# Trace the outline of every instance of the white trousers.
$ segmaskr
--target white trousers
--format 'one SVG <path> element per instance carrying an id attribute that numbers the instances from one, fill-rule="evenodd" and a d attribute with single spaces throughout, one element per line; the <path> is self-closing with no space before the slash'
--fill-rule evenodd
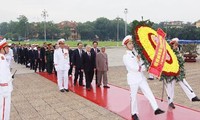
<path id="1" fill-rule="evenodd" d="M 196 96 L 190 85 L 189 85 L 185 79 L 182 80 L 184 81 L 180 81 L 178 82 L 182 89 L 190 100 Z M 172 101 L 173 103 L 174 95 L 174 90 L 175 82 L 177 81 L 173 80 L 171 81 L 173 82 L 166 83 L 165 87 L 167 94 L 168 99 L 168 103 L 169 105 Z"/>
<path id="2" fill-rule="evenodd" d="M 0 120 L 9 120 L 10 119 L 10 115 L 11 101 L 11 93 L 7 93 L 3 95 L 0 95 Z"/>
<path id="3" fill-rule="evenodd" d="M 58 70 L 57 73 L 57 81 L 59 89 L 59 90 L 64 89 L 68 89 L 68 70 Z"/>
<path id="4" fill-rule="evenodd" d="M 137 114 L 138 114 L 137 99 L 137 94 L 139 87 L 145 96 L 149 101 L 154 111 L 158 108 L 158 106 L 154 96 L 146 80 L 143 80 L 143 81 L 137 84 L 132 84 L 130 85 L 131 99 L 131 113 L 132 115 Z"/>

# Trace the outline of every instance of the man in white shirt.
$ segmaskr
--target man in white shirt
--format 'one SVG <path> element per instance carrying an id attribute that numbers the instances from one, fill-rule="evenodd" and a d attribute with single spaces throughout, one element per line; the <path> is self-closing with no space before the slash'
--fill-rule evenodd
<path id="1" fill-rule="evenodd" d="M 59 48 L 58 49 L 54 51 L 54 62 L 55 68 L 57 72 L 57 81 L 59 89 L 61 92 L 65 92 L 63 91 L 69 92 L 68 87 L 68 71 L 70 67 L 69 59 L 69 55 L 68 51 L 65 47 L 64 39 L 59 39 L 57 43 L 59 46 Z"/>

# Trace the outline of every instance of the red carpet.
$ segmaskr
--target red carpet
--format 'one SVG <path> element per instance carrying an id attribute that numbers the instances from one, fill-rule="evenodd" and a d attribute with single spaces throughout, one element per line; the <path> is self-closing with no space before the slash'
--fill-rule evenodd
<path id="1" fill-rule="evenodd" d="M 70 78 L 69 83 L 69 89 L 73 92 L 107 109 L 113 112 L 126 119 L 131 119 L 130 108 L 130 94 L 128 90 L 118 87 L 112 85 L 108 85 L 111 87 L 108 89 L 104 89 L 101 85 L 101 88 L 95 87 L 97 86 L 93 84 L 92 90 L 91 91 L 87 91 L 85 87 L 78 86 L 73 86 L 72 81 Z M 138 100 L 139 116 L 140 120 L 200 120 L 200 111 L 190 109 L 176 104 L 176 109 L 174 110 L 169 110 L 166 102 L 161 102 L 157 99 L 158 104 L 161 109 L 165 110 L 165 113 L 160 115 L 155 116 L 151 107 L 148 101 L 143 94 L 138 94 Z M 42 72 L 44 73 L 38 73 L 42 76 L 56 83 L 57 82 L 56 78 L 54 74 L 51 75 L 47 75 L 49 74 Z"/>

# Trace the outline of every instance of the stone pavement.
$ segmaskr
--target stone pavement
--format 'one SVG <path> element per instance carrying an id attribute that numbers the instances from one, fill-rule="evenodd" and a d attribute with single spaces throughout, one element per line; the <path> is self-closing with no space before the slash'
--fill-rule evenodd
<path id="1" fill-rule="evenodd" d="M 13 83 L 14 85 L 14 89 L 12 93 L 11 120 L 74 120 L 82 119 L 81 120 L 87 119 L 104 120 L 119 120 L 124 119 L 119 116 L 75 94 L 71 92 L 67 93 L 63 93 L 59 92 L 56 84 L 44 78 L 25 67 L 21 65 L 15 64 L 13 66 L 13 71 L 17 69 L 18 70 Z M 107 49 L 109 60 L 109 70 L 108 75 L 109 83 L 124 88 L 129 88 L 127 84 L 126 77 L 126 71 L 122 61 L 122 57 L 125 51 L 125 48 L 113 48 L 111 49 Z M 191 85 L 196 94 L 200 97 L 200 81 L 199 77 L 200 77 L 199 73 L 200 61 L 194 63 L 186 63 L 185 66 L 187 73 L 186 75 L 188 83 Z M 178 84 L 176 84 L 175 91 L 175 98 L 174 102 L 187 107 L 194 109 L 200 110 L 200 103 L 193 103 L 189 101 L 189 100 L 182 90 Z M 161 98 L 162 82 L 156 80 L 153 81 L 148 81 L 151 88 L 154 94 L 157 98 Z"/>
<path id="2" fill-rule="evenodd" d="M 12 93 L 11 118 L 11 120 L 81 120 L 91 119 L 100 120 L 122 120 L 122 118 L 115 114 L 89 101 L 71 92 L 67 93 L 67 92 L 63 93 L 59 92 L 56 84 L 48 80 L 47 80 L 39 75 L 21 65 L 15 64 L 14 65 L 13 71 L 17 69 L 18 71 L 15 77 L 15 79 L 13 83 L 14 85 L 14 89 Z"/>

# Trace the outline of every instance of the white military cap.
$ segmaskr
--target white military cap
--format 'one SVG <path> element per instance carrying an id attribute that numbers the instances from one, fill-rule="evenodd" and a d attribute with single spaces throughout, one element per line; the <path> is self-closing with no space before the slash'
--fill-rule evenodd
<path id="1" fill-rule="evenodd" d="M 122 44 L 122 45 L 126 46 L 126 44 L 130 41 L 132 41 L 132 36 L 130 35 L 128 35 L 123 39 Z"/>
<path id="2" fill-rule="evenodd" d="M 5 38 L 4 39 L 0 41 L 0 49 L 8 45 L 8 44 Z"/>
<path id="3" fill-rule="evenodd" d="M 177 38 L 173 38 L 170 42 L 170 44 L 178 43 L 179 39 Z"/>
<path id="4" fill-rule="evenodd" d="M 60 43 L 64 43 L 65 41 L 65 39 L 59 39 L 57 42 L 58 46 Z"/>

